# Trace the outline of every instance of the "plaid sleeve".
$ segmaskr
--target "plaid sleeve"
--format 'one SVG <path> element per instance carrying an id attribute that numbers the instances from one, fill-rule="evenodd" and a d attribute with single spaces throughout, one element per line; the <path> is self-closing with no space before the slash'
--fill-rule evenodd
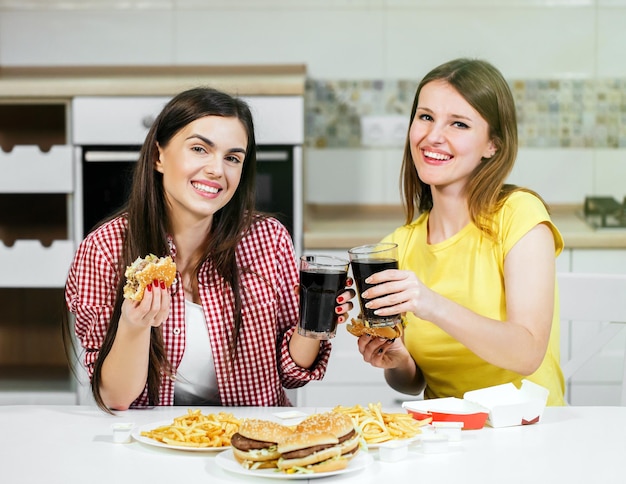
<path id="1" fill-rule="evenodd" d="M 122 235 L 117 224 L 108 223 L 90 235 L 79 245 L 69 272 L 65 289 L 65 296 L 68 310 L 75 315 L 75 323 L 74 332 L 85 352 L 84 363 L 91 377 L 93 370 L 93 366 L 105 336 L 106 330 L 112 314 L 115 300 L 115 291 L 118 279 L 117 264 L 121 250 Z"/>
<path id="2" fill-rule="evenodd" d="M 312 380 L 321 380 L 325 374 L 331 350 L 331 345 L 329 341 L 322 341 L 319 354 L 313 366 L 309 369 L 302 368 L 295 363 L 289 352 L 289 342 L 297 326 L 299 315 L 299 301 L 294 289 L 299 282 L 299 274 L 292 242 L 288 233 L 285 229 L 279 244 L 276 261 L 277 267 L 278 302 L 279 356 L 279 371 L 283 386 L 287 388 L 295 388 L 300 387 Z"/>

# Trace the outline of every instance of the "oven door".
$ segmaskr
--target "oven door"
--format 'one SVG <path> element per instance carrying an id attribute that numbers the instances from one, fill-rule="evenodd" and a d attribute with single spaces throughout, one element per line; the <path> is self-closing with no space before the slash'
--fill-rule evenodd
<path id="1" fill-rule="evenodd" d="M 82 198 L 82 215 L 77 217 L 83 223 L 79 233 L 82 238 L 100 222 L 122 206 L 127 199 L 132 181 L 132 172 L 139 153 L 140 146 L 82 146 L 80 150 L 80 169 L 82 181 L 82 193 L 77 195 Z M 286 226 L 292 236 L 297 254 L 301 253 L 302 236 L 301 205 L 302 196 L 300 183 L 301 177 L 301 148 L 288 145 L 264 145 L 257 147 L 256 210 L 272 214 Z"/>

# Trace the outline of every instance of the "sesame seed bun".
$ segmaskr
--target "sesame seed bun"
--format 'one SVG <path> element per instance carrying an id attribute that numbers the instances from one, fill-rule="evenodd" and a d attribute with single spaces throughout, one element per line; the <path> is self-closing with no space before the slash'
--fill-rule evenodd
<path id="1" fill-rule="evenodd" d="M 332 411 L 327 413 L 314 414 L 308 417 L 299 424 L 296 428 L 296 432 L 317 431 L 325 431 L 330 433 L 337 437 L 341 450 L 342 456 L 349 458 L 353 457 L 359 451 L 360 436 L 356 429 L 352 420 L 348 415 Z"/>
<path id="2" fill-rule="evenodd" d="M 339 438 L 349 433 L 355 429 L 351 418 L 347 415 L 335 412 L 324 412 L 326 413 L 314 414 L 308 417 L 304 420 L 296 427 L 296 431 L 320 430 L 329 432 Z"/>
<path id="3" fill-rule="evenodd" d="M 349 459 L 342 456 L 340 457 L 336 457 L 314 464 L 306 466 L 307 470 L 311 470 L 315 473 L 330 472 L 345 469 L 349 463 Z"/>
<path id="4" fill-rule="evenodd" d="M 333 446 L 338 444 L 338 438 L 332 434 L 328 432 L 320 430 L 309 430 L 305 431 L 295 432 L 290 436 L 281 441 L 278 445 L 278 450 L 283 454 L 314 446 L 331 445 Z"/>
<path id="5" fill-rule="evenodd" d="M 293 430 L 284 425 L 270 421 L 255 419 L 246 419 L 240 426 L 238 433 L 245 437 L 259 441 L 277 443 L 293 434 Z"/>

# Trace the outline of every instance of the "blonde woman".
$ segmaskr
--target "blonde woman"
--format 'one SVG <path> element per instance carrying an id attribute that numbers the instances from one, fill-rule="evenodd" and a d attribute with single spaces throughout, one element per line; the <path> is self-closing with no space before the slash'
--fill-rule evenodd
<path id="1" fill-rule="evenodd" d="M 359 338 L 358 346 L 366 362 L 384 369 L 387 383 L 399 392 L 416 395 L 423 391 L 426 398 L 461 397 L 466 391 L 509 382 L 519 385 L 523 377 L 548 388 L 550 405 L 563 405 L 564 382 L 559 365 L 559 313 L 555 295 L 555 258 L 563 249 L 563 239 L 551 220 L 542 198 L 529 190 L 504 183 L 513 166 L 518 149 L 515 105 L 508 84 L 496 68 L 482 60 L 458 59 L 439 66 L 426 75 L 417 88 L 404 152 L 402 182 L 406 223 L 384 239 L 399 244 L 399 270 L 387 270 L 371 276 L 369 283 L 380 284 L 366 292 L 367 305 L 382 315 L 405 313 L 407 323 L 403 339 L 391 343 L 365 336 Z"/>

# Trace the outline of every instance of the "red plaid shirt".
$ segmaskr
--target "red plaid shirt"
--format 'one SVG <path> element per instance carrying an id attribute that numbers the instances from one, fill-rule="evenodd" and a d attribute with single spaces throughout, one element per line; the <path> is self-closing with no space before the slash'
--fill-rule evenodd
<path id="1" fill-rule="evenodd" d="M 293 289 L 298 282 L 298 273 L 292 242 L 286 229 L 276 219 L 266 219 L 256 223 L 244 237 L 236 250 L 238 266 L 249 268 L 241 274 L 242 313 L 243 319 L 239 337 L 237 359 L 231 363 L 228 347 L 228 338 L 233 326 L 232 292 L 218 274 L 210 261 L 205 261 L 198 276 L 201 302 L 203 306 L 213 353 L 221 402 L 226 406 L 282 406 L 291 405 L 282 388 L 297 388 L 312 380 L 322 380 L 330 354 L 330 342 L 323 341 L 316 362 L 311 369 L 300 368 L 291 357 L 287 345 L 296 327 L 298 316 L 298 300 Z M 85 350 L 84 362 L 90 376 L 107 328 L 113 309 L 118 274 L 117 269 L 127 222 L 125 218 L 118 218 L 105 224 L 87 236 L 78 249 L 68 275 L 66 286 L 66 300 L 69 310 L 76 315 L 75 332 Z M 178 366 L 185 350 L 185 306 L 180 273 L 171 288 L 172 299 L 169 317 L 161 326 L 168 359 L 175 370 Z M 174 381 L 163 374 L 159 395 L 161 405 L 172 405 L 174 397 Z M 133 407 L 148 405 L 146 389 L 134 403 Z M 176 261 L 176 248 L 170 239 L 171 255 Z"/>

